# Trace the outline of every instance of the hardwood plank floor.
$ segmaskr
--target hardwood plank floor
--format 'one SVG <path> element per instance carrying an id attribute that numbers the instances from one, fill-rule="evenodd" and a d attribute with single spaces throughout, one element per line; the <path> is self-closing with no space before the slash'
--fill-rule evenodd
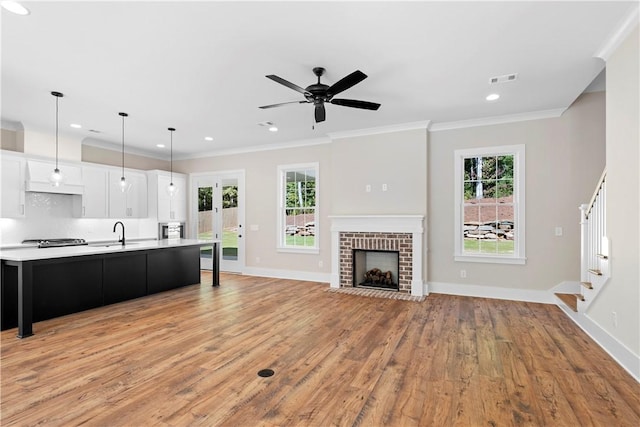
<path id="1" fill-rule="evenodd" d="M 330 426 L 640 426 L 640 385 L 579 329 L 556 306 L 433 294 L 421 303 L 326 292 L 327 284 L 222 274 L 220 288 L 211 287 L 211 275 L 203 271 L 201 284 L 34 324 L 35 336 L 20 341 L 15 330 L 1 332 L 1 425 L 178 426 Z M 264 379 L 256 374 L 263 368 L 273 368 L 275 375 Z"/>

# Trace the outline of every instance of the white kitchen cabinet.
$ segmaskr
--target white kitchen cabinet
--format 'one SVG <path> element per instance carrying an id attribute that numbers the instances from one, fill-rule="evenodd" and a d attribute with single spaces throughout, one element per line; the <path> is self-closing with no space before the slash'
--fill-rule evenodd
<path id="1" fill-rule="evenodd" d="M 2 180 L 1 197 L 1 218 L 21 218 L 25 217 L 25 162 L 24 158 L 7 156 L 3 154 L 1 164 L 2 168 L 1 175 Z"/>
<path id="2" fill-rule="evenodd" d="M 173 183 L 178 188 L 178 192 L 172 198 L 168 195 L 167 188 L 171 182 L 171 173 L 164 171 L 155 170 L 148 172 L 149 184 L 149 217 L 156 217 L 158 222 L 185 222 L 187 218 L 187 176 L 183 174 L 173 173 Z"/>
<path id="3" fill-rule="evenodd" d="M 82 166 L 83 192 L 81 197 L 74 196 L 74 215 L 78 217 L 89 218 L 109 218 L 109 170 L 105 168 L 86 166 Z"/>
<path id="4" fill-rule="evenodd" d="M 132 184 L 128 192 L 121 192 L 120 181 L 122 172 L 117 170 L 111 170 L 109 174 L 109 218 L 145 218 L 148 216 L 147 203 L 147 178 L 146 174 L 129 170 L 125 170 L 125 179 Z"/>

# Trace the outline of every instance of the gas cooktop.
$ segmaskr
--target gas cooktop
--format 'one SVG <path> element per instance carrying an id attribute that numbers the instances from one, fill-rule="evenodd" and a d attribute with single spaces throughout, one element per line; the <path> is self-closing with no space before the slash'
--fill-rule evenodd
<path id="1" fill-rule="evenodd" d="M 68 246 L 75 246 L 86 245 L 88 244 L 85 239 L 75 238 L 59 238 L 57 239 L 29 239 L 22 242 L 23 244 L 28 243 L 37 243 L 37 247 L 40 248 L 61 247 Z"/>

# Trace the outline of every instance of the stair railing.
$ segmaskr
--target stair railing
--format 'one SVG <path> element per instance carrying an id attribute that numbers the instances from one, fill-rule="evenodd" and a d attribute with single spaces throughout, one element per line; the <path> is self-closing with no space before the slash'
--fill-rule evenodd
<path id="1" fill-rule="evenodd" d="M 589 204 L 580 205 L 581 215 L 581 281 L 583 285 L 581 290 L 582 300 L 578 302 L 579 311 L 584 310 L 595 298 L 609 277 L 609 269 L 608 244 L 606 230 L 606 171 L 605 169 L 598 183 Z"/>

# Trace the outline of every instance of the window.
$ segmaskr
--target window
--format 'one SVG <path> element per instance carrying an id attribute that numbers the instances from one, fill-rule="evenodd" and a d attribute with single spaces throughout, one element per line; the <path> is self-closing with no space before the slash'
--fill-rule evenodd
<path id="1" fill-rule="evenodd" d="M 279 241 L 278 248 L 284 251 L 307 252 L 318 252 L 318 227 L 317 205 L 318 187 L 317 183 L 319 166 L 316 162 L 311 164 L 291 165 L 282 166 L 278 167 L 280 188 L 279 203 Z"/>
<path id="2" fill-rule="evenodd" d="M 525 260 L 524 227 L 524 178 L 525 152 L 524 145 L 455 150 L 455 261 L 461 261 L 524 264 Z"/>

